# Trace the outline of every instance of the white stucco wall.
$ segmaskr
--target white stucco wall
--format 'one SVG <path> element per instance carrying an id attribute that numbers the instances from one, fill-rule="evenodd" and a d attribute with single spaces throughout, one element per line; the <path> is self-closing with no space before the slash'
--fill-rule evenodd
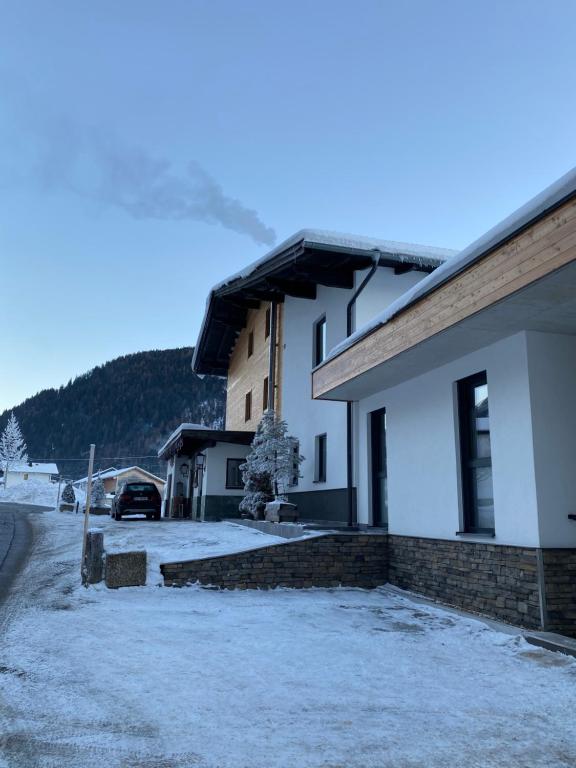
<path id="1" fill-rule="evenodd" d="M 360 522 L 370 523 L 371 503 L 368 413 L 382 407 L 387 409 L 387 426 L 389 529 L 394 534 L 456 540 L 456 531 L 461 529 L 461 517 L 455 381 L 486 369 L 488 378 L 496 536 L 493 543 L 529 546 L 538 546 L 539 536 L 531 420 L 531 401 L 528 380 L 528 358 L 526 333 L 520 333 L 359 402 L 358 434 L 359 470 L 358 509 Z"/>
<path id="2" fill-rule="evenodd" d="M 9 470 L 8 469 L 8 474 L 7 487 L 29 481 L 38 481 L 48 483 L 50 483 L 52 475 L 49 473 L 26 473 Z"/>
<path id="3" fill-rule="evenodd" d="M 242 495 L 242 489 L 226 489 L 226 475 L 227 459 L 232 458 L 245 458 L 250 449 L 248 446 L 226 443 L 219 443 L 218 445 L 209 448 L 204 451 L 206 458 L 206 467 L 204 472 L 203 485 L 203 495 L 212 495 L 235 496 Z"/>
<path id="4" fill-rule="evenodd" d="M 312 400 L 310 371 L 313 363 L 313 325 L 322 315 L 326 315 L 327 349 L 331 349 L 346 337 L 346 318 L 347 304 L 355 291 L 318 286 L 317 297 L 315 301 L 286 297 L 284 308 L 284 317 L 282 401 L 282 416 L 288 423 L 290 432 L 300 440 L 300 453 L 306 458 L 301 467 L 302 476 L 295 492 L 346 488 L 346 407 L 344 403 Z M 356 323 L 364 323 L 378 313 L 425 275 L 419 271 L 395 276 L 392 269 L 379 268 L 358 298 L 356 306 Z M 315 436 L 327 433 L 327 479 L 325 483 L 314 482 Z M 367 272 L 358 272 L 355 280 L 357 287 Z"/>
<path id="5" fill-rule="evenodd" d="M 576 514 L 576 337 L 571 336 L 536 332 L 528 332 L 527 337 L 534 444 L 536 479 L 541 547 L 576 547 L 576 521 L 569 520 L 567 514 Z"/>

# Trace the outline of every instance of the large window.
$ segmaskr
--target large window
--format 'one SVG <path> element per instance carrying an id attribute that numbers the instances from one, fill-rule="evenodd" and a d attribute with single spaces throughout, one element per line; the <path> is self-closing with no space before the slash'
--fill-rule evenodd
<path id="1" fill-rule="evenodd" d="M 243 489 L 244 485 L 242 479 L 242 474 L 240 470 L 240 466 L 245 463 L 246 459 L 228 458 L 227 460 L 226 475 L 226 489 Z"/>
<path id="2" fill-rule="evenodd" d="M 486 371 L 482 372 L 458 382 L 458 395 L 461 459 L 463 514 L 464 532 L 494 534 L 494 510 L 488 390 Z"/>
<path id="3" fill-rule="evenodd" d="M 326 346 L 326 319 L 325 314 L 314 323 L 313 338 L 313 365 L 316 366 L 323 362 L 326 356 L 327 351 Z"/>
<path id="4" fill-rule="evenodd" d="M 371 454 L 372 482 L 372 525 L 378 527 L 386 527 L 388 523 L 387 465 L 386 432 L 386 409 L 380 409 L 370 414 Z"/>
<path id="5" fill-rule="evenodd" d="M 315 467 L 314 482 L 326 482 L 327 474 L 327 434 L 322 434 L 315 437 Z"/>

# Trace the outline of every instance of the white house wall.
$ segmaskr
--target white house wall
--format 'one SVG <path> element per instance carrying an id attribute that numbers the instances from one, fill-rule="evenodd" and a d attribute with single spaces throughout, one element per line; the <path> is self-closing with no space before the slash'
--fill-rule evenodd
<path id="1" fill-rule="evenodd" d="M 250 450 L 249 446 L 227 443 L 220 443 L 215 446 L 207 449 L 204 452 L 206 456 L 206 468 L 204 472 L 203 485 L 202 493 L 206 495 L 233 496 L 243 495 L 242 489 L 230 489 L 226 488 L 226 481 L 227 459 L 244 459 Z"/>
<path id="2" fill-rule="evenodd" d="M 310 372 L 313 364 L 313 325 L 322 315 L 326 314 L 327 350 L 331 349 L 347 336 L 347 304 L 355 291 L 318 286 L 316 301 L 286 297 L 283 318 L 284 326 L 282 398 L 282 416 L 287 422 L 291 433 L 300 440 L 300 453 L 306 458 L 301 467 L 302 477 L 294 491 L 317 491 L 344 488 L 346 484 L 346 404 L 336 402 L 312 400 Z M 425 273 L 417 272 L 395 275 L 390 268 L 379 268 L 358 298 L 356 305 L 356 321 L 362 324 L 377 314 L 411 286 L 423 278 Z M 327 479 L 325 483 L 314 482 L 315 436 L 327 434 Z M 356 287 L 360 284 L 368 271 L 356 273 Z"/>
<path id="3" fill-rule="evenodd" d="M 385 406 L 387 415 L 387 455 L 389 531 L 394 534 L 430 538 L 455 539 L 461 527 L 459 452 L 458 442 L 455 381 L 485 370 L 487 373 L 489 397 L 496 538 L 493 543 L 538 547 L 539 538 L 531 422 L 531 403 L 528 379 L 527 334 L 520 333 L 359 402 L 358 434 L 360 476 L 358 494 L 359 522 L 369 524 L 371 516 L 370 483 L 369 412 Z"/>
<path id="4" fill-rule="evenodd" d="M 568 514 L 576 514 L 576 408 L 574 404 L 576 393 L 576 340 L 574 336 L 532 332 L 527 335 L 536 476 L 541 547 L 576 547 L 576 521 L 568 520 Z"/>

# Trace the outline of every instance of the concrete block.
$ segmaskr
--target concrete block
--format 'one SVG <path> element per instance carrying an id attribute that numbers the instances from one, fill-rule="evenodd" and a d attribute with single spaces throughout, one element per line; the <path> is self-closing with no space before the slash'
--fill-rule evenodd
<path id="1" fill-rule="evenodd" d="M 146 578 L 147 558 L 146 551 L 130 551 L 132 552 L 110 553 L 106 553 L 105 566 L 105 583 L 108 588 L 116 588 L 134 586 L 144 586 L 146 583 Z"/>

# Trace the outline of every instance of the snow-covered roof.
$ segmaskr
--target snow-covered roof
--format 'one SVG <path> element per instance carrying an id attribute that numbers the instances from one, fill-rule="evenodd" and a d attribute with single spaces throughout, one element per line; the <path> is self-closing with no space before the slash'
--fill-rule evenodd
<path id="1" fill-rule="evenodd" d="M 174 430 L 165 442 L 158 451 L 158 455 L 161 455 L 168 445 L 185 430 L 210 430 L 211 428 L 205 425 L 198 424 L 194 423 L 182 423 Z"/>
<path id="2" fill-rule="evenodd" d="M 313 298 L 318 285 L 352 288 L 354 284 L 354 273 L 369 268 L 376 259 L 381 266 L 395 267 L 400 266 L 430 272 L 456 254 L 454 250 L 315 229 L 302 229 L 262 257 L 213 287 L 207 299 L 206 309 L 194 353 L 192 367 L 195 372 L 219 375 L 226 374 L 230 354 L 238 334 L 246 321 L 245 302 L 265 300 L 283 300 L 286 295 Z"/>
<path id="3" fill-rule="evenodd" d="M 576 168 L 574 168 L 484 234 L 455 256 L 451 258 L 393 302 L 384 310 L 331 350 L 321 365 L 325 364 L 392 319 L 399 313 L 443 284 L 498 247 L 525 228 L 563 203 L 576 194 Z"/>
<path id="4" fill-rule="evenodd" d="M 238 281 L 252 276 L 262 267 L 272 262 L 275 258 L 296 245 L 301 243 L 306 247 L 315 248 L 341 249 L 346 251 L 369 252 L 378 251 L 400 262 L 414 261 L 423 265 L 437 266 L 456 254 L 456 250 L 435 247 L 369 237 L 332 231 L 304 228 L 285 240 L 262 257 L 248 265 L 242 270 L 230 276 L 213 287 L 211 294 Z"/>
<path id="5" fill-rule="evenodd" d="M 129 467 L 117 469 L 115 468 L 111 468 L 107 470 L 98 471 L 94 473 L 93 478 L 99 477 L 101 480 L 117 477 L 127 473 L 136 471 L 141 472 L 158 481 L 165 483 L 164 479 L 138 466 L 134 465 Z M 74 482 L 77 484 L 87 482 L 88 478 L 84 477 Z"/>
<path id="6" fill-rule="evenodd" d="M 9 472 L 15 472 L 33 474 L 58 474 L 58 466 L 54 463 L 24 462 L 17 462 L 9 465 Z"/>

